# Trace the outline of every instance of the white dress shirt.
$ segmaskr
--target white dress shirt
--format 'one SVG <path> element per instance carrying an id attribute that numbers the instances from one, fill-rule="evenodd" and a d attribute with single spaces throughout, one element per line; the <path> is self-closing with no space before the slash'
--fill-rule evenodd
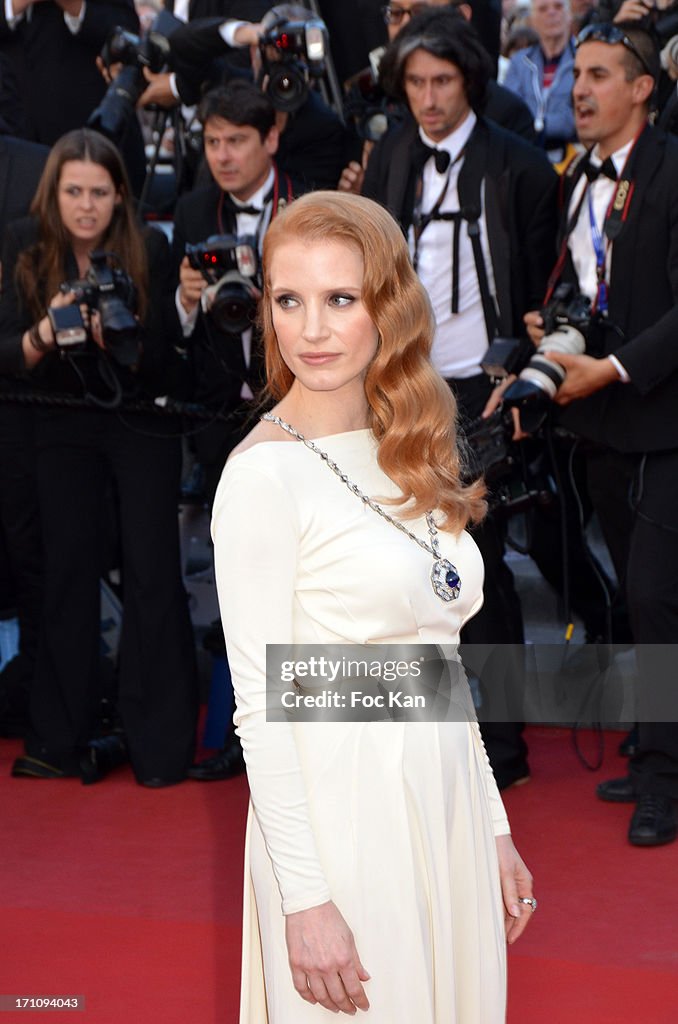
<path id="1" fill-rule="evenodd" d="M 452 275 L 452 241 L 454 228 L 451 222 L 433 220 L 426 226 L 419 239 L 417 271 L 431 301 L 436 321 L 436 328 L 431 355 L 435 368 L 445 378 L 467 378 L 480 373 L 480 362 L 488 346 L 488 338 L 472 247 L 468 232 L 468 222 L 461 221 L 459 243 L 459 309 L 455 315 L 451 311 Z M 419 132 L 424 144 L 449 152 L 451 161 L 449 184 L 440 209 L 441 213 L 459 211 L 458 180 L 464 157 L 459 158 L 478 120 L 472 110 L 459 127 L 438 143 L 433 142 L 420 127 Z M 434 207 L 444 187 L 448 172 L 438 173 L 433 159 L 428 159 L 423 171 L 421 211 L 424 215 Z M 481 196 L 483 211 L 480 218 L 481 240 L 490 291 L 493 296 L 495 288 L 484 211 L 484 187 Z M 410 252 L 414 255 L 414 231 L 411 227 L 409 234 Z"/>

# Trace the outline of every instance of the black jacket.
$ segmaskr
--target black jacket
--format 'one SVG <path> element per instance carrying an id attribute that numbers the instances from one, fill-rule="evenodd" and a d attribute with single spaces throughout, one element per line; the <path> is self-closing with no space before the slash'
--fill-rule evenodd
<path id="1" fill-rule="evenodd" d="M 678 139 L 648 126 L 638 141 L 632 167 L 633 187 L 627 219 L 613 243 L 609 287 L 609 318 L 629 339 L 623 343 L 611 330 L 605 333 L 604 354 L 615 353 L 631 377 L 631 384 L 614 383 L 586 399 L 576 401 L 562 410 L 562 422 L 571 429 L 624 452 L 638 452 L 678 448 L 678 248 Z M 582 162 L 566 182 L 563 228 L 566 222 L 569 198 L 583 170 Z M 561 279 L 577 282 L 569 255 Z"/>
<path id="2" fill-rule="evenodd" d="M 0 7 L 0 46 L 9 58 L 18 81 L 22 98 L 26 138 L 51 145 L 65 132 L 83 125 L 106 91 L 107 86 L 96 66 L 95 61 L 111 29 L 118 24 L 136 33 L 139 24 L 132 0 L 87 0 L 85 16 L 79 32 L 73 35 L 65 24 L 62 9 L 52 0 L 43 0 L 30 6 L 30 18 L 25 15 L 13 31 L 8 28 L 4 13 L 4 6 Z"/>
<path id="3" fill-rule="evenodd" d="M 506 336 L 524 335 L 523 314 L 540 306 L 544 296 L 549 271 L 555 259 L 555 240 L 557 225 L 557 177 L 544 153 L 517 136 L 479 117 L 467 146 L 467 158 L 473 146 L 487 145 L 487 162 L 484 177 L 485 215 L 498 304 L 500 333 Z M 414 190 L 414 174 L 411 167 L 411 152 L 419 129 L 413 118 L 409 117 L 400 127 L 383 138 L 373 151 L 366 171 L 363 194 L 384 204 L 406 230 L 411 222 Z"/>
<path id="4" fill-rule="evenodd" d="M 49 152 L 47 147 L 21 139 L 8 136 L 0 136 L 0 247 L 6 226 L 12 221 L 27 214 Z"/>

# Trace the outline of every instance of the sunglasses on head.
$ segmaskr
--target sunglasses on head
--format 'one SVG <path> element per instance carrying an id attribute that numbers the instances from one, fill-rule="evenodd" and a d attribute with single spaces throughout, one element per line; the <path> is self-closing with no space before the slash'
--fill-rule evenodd
<path id="1" fill-rule="evenodd" d="M 577 36 L 575 42 L 576 48 L 588 41 L 598 41 L 611 45 L 620 44 L 633 54 L 640 63 L 645 73 L 649 75 L 654 79 L 655 75 L 650 68 L 647 61 L 642 55 L 636 46 L 622 28 L 612 23 L 601 23 L 587 25 Z"/>
<path id="2" fill-rule="evenodd" d="M 381 11 L 386 24 L 400 25 L 405 16 L 413 17 L 423 12 L 429 7 L 429 3 L 413 3 L 408 7 L 404 7 L 388 5 L 382 7 Z"/>

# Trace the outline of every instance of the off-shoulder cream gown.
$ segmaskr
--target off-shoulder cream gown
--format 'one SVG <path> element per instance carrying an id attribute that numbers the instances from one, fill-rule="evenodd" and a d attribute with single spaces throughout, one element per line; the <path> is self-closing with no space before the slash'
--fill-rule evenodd
<path id="1" fill-rule="evenodd" d="M 365 1024 L 501 1024 L 505 1019 L 505 946 L 495 836 L 510 831 L 476 723 L 266 723 L 265 718 L 265 644 L 270 643 L 454 643 L 464 621 L 480 607 L 483 569 L 480 556 L 470 535 L 439 534 L 442 554 L 455 564 L 462 579 L 460 598 L 446 605 L 433 593 L 429 579 L 432 557 L 355 497 L 318 456 L 297 441 L 259 443 L 228 461 L 216 496 L 213 521 L 219 599 L 236 698 L 236 727 L 242 742 L 251 791 L 246 846 L 241 1024 L 322 1024 L 338 1016 L 302 1000 L 293 988 L 285 944 L 283 915 L 333 899 L 354 933 L 357 950 L 372 979 L 365 986 L 371 1005 Z M 315 440 L 365 493 L 377 498 L 397 495 L 397 489 L 377 465 L 375 440 L 369 430 L 360 430 Z M 416 536 L 429 539 L 425 519 L 407 522 Z"/>

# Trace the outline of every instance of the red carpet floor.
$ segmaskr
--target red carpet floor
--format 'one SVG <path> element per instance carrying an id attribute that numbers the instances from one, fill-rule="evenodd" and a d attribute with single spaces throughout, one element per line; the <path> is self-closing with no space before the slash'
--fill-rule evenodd
<path id="1" fill-rule="evenodd" d="M 237 1020 L 242 843 L 247 790 L 242 779 L 212 784 L 189 783 L 159 792 L 140 789 L 125 769 L 92 788 L 73 780 L 50 782 L 10 779 L 8 770 L 20 744 L 0 740 L 0 814 L 4 849 L 0 858 L 0 996 L 86 996 L 85 1013 L 53 1011 L 47 1019 L 95 1024 L 233 1024 Z M 651 850 L 633 849 L 624 840 L 630 808 L 597 803 L 592 792 L 598 779 L 623 772 L 624 762 L 615 755 L 617 735 L 608 736 L 604 770 L 594 776 L 577 762 L 566 730 L 529 730 L 533 782 L 506 794 L 516 842 L 535 875 L 540 907 L 525 937 L 509 952 L 510 1024 L 677 1024 L 678 1015 L 678 844 Z M 25 1020 L 25 1011 L 0 1012 L 0 1024 Z"/>

